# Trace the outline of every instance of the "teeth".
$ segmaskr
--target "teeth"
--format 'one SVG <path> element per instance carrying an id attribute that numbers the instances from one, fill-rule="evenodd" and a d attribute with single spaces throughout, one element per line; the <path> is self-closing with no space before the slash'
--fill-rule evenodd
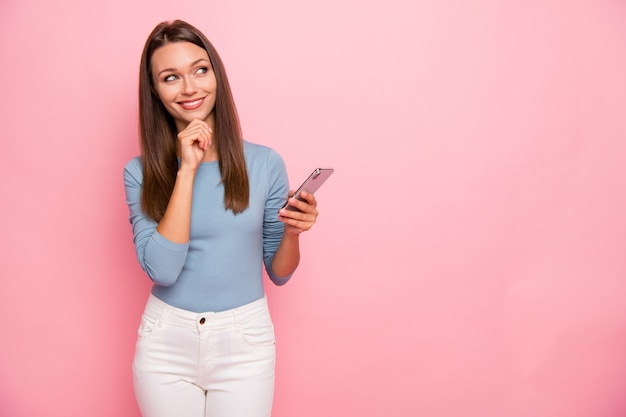
<path id="1" fill-rule="evenodd" d="M 182 106 L 190 107 L 194 106 L 198 104 L 203 100 L 201 99 L 199 99 L 195 101 L 181 103 Z"/>

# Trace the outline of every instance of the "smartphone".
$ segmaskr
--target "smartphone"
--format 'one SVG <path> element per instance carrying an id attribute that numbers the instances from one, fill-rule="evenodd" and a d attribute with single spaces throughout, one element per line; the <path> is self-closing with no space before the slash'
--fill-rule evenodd
<path id="1" fill-rule="evenodd" d="M 294 197 L 302 201 L 306 201 L 300 197 L 300 193 L 303 191 L 314 194 L 329 177 L 334 171 L 334 169 L 328 168 L 316 168 L 310 175 L 295 192 Z M 298 209 L 286 203 L 281 209 L 285 208 L 292 211 L 299 211 Z"/>

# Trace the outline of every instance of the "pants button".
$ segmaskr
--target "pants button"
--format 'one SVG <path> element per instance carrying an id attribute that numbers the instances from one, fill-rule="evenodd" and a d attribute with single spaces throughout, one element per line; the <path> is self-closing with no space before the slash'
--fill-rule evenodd
<path id="1" fill-rule="evenodd" d="M 199 322 L 201 325 L 205 323 L 205 321 L 206 321 L 204 317 L 200 319 Z"/>

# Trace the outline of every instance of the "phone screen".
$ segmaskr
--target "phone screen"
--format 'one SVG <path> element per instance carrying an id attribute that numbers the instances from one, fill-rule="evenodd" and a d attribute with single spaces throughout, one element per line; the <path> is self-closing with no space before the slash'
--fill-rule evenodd
<path id="1" fill-rule="evenodd" d="M 300 196 L 301 191 L 305 191 L 309 193 L 314 194 L 328 178 L 334 171 L 334 169 L 328 168 L 316 168 L 310 175 L 295 192 L 294 197 L 302 201 L 304 201 Z M 282 207 L 288 210 L 296 211 L 300 211 L 298 209 L 285 203 L 286 204 Z"/>

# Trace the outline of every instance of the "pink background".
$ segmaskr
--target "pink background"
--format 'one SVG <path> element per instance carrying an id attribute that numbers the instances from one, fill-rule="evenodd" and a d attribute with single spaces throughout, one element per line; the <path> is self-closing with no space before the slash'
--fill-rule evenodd
<path id="1" fill-rule="evenodd" d="M 137 326 L 150 286 L 135 260 L 122 181 L 122 165 L 137 153 L 136 92 L 138 60 L 145 38 L 158 21 L 180 17 L 200 27 L 216 45 L 226 63 L 247 139 L 274 147 L 285 157 L 293 188 L 316 166 L 333 166 L 337 172 L 319 192 L 320 222 L 303 239 L 304 258 L 296 277 L 284 288 L 267 287 L 277 330 L 279 358 L 274 416 L 575 417 L 623 417 L 626 413 L 626 204 L 624 164 L 626 157 L 626 6 L 619 0 L 461 0 L 315 1 L 109 1 L 98 4 L 83 1 L 3 0 L 0 4 L 0 81 L 2 214 L 0 218 L 0 417 L 139 417 L 132 391 L 130 368 Z"/>

